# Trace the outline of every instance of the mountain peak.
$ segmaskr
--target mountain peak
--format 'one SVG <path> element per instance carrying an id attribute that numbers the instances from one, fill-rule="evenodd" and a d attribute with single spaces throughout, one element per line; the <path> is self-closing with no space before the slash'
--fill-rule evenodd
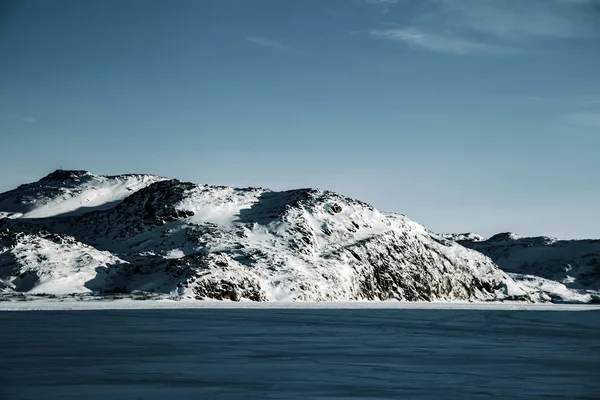
<path id="1" fill-rule="evenodd" d="M 451 240 L 456 241 L 470 241 L 477 242 L 486 240 L 483 236 L 473 233 L 469 232 L 467 233 L 455 233 L 441 234 L 440 236 L 445 237 L 443 238 Z"/>
<path id="2" fill-rule="evenodd" d="M 113 207 L 129 195 L 164 178 L 148 175 L 129 175 L 109 176 L 97 175 L 85 170 L 68 170 L 58 169 L 35 182 L 24 184 L 10 191 L 0 194 L 0 216 L 9 216 L 13 218 L 34 218 L 47 217 L 72 213 L 78 214 L 100 209 Z"/>
<path id="3" fill-rule="evenodd" d="M 504 232 L 494 235 L 487 240 L 491 242 L 510 241 L 517 240 L 521 238 L 520 236 L 514 233 L 510 232 Z"/>
<path id="4" fill-rule="evenodd" d="M 85 170 L 69 170 L 57 169 L 39 180 L 41 182 L 54 181 L 58 181 L 62 182 L 75 180 L 87 175 L 90 175 L 91 173 Z"/>

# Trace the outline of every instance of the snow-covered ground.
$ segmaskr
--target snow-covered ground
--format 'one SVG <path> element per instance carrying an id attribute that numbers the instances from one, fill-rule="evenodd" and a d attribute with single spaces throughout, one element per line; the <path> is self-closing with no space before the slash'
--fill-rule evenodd
<path id="1" fill-rule="evenodd" d="M 135 295 L 124 295 L 102 296 L 86 295 L 74 297 L 68 296 L 52 298 L 34 296 L 24 296 L 19 300 L 7 296 L 0 303 L 0 311 L 29 311 L 92 310 L 120 310 L 135 309 L 139 310 L 168 309 L 281 309 L 372 309 L 376 310 L 385 309 L 463 310 L 563 311 L 581 311 L 600 310 L 600 304 L 545 303 L 505 302 L 467 302 L 455 301 L 449 302 L 437 301 L 433 302 L 367 301 L 333 301 L 329 302 L 317 301 L 282 301 L 276 302 L 230 301 L 208 300 L 198 301 L 190 299 L 175 299 L 158 295 L 149 297 L 143 293 Z"/>
<path id="2" fill-rule="evenodd" d="M 274 309 L 256 308 L 248 309 L 202 308 L 170 310 L 108 310 L 86 311 L 0 312 L 0 398 L 8 400 L 86 400 L 240 399 L 598 399 L 600 395 L 600 345 L 600 311 L 567 312 L 464 309 Z"/>
<path id="3" fill-rule="evenodd" d="M 150 175 L 128 174 L 113 176 L 106 176 L 96 175 L 86 171 L 77 171 L 57 170 L 36 182 L 25 184 L 13 190 L 0 194 L 0 218 L 6 217 L 13 218 L 43 218 L 62 215 L 79 215 L 90 211 L 110 208 L 118 203 L 131 194 L 154 183 L 166 179 L 161 177 Z"/>
<path id="4" fill-rule="evenodd" d="M 599 301 L 600 297 L 600 239 L 574 240 L 560 240 L 549 237 L 521 237 L 513 233 L 507 232 L 495 235 L 485 241 L 477 235 L 470 234 L 450 235 L 463 246 L 476 250 L 490 257 L 503 271 L 508 272 L 510 276 L 522 286 L 541 291 L 554 301 L 580 302 Z"/>

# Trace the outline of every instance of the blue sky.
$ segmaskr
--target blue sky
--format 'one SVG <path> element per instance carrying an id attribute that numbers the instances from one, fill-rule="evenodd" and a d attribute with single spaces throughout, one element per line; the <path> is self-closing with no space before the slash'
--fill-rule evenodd
<path id="1" fill-rule="evenodd" d="M 0 15 L 0 192 L 35 180 L 60 166 L 106 174 L 133 172 L 151 173 L 203 183 L 274 188 L 321 187 L 372 203 L 381 210 L 403 213 L 438 232 L 472 231 L 487 235 L 502 231 L 567 238 L 600 236 L 600 2 L 591 0 L 474 0 L 206 1 L 22 1 L 2 2 Z"/>

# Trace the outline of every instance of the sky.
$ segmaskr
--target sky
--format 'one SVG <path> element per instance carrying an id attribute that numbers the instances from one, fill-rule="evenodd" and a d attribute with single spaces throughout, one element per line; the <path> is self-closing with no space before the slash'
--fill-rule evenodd
<path id="1" fill-rule="evenodd" d="M 100 174 L 151 173 L 193 182 L 246 187 L 257 186 L 278 190 L 316 186 L 372 203 L 381 210 L 402 213 L 437 232 L 474 232 L 487 236 L 508 230 L 524 236 L 547 235 L 562 238 L 600 238 L 600 0 L 319 0 L 291 1 L 271 0 L 157 1 L 147 0 L 0 1 L 0 192 L 34 181 L 56 169 L 84 169 Z"/>

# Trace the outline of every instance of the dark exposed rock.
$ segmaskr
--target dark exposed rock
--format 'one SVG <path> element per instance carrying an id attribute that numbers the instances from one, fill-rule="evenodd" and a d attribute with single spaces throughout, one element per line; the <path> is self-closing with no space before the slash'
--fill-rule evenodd
<path id="1" fill-rule="evenodd" d="M 94 227 L 94 235 L 109 236 L 113 237 L 126 238 L 134 236 L 154 227 L 192 216 L 193 212 L 176 208 L 176 204 L 185 198 L 186 192 L 196 187 L 196 185 L 175 180 L 166 180 L 154 183 L 127 197 L 113 209 L 88 213 L 80 217 L 78 224 L 85 224 Z"/>
<path id="2" fill-rule="evenodd" d="M 84 170 L 66 170 L 58 169 L 44 177 L 37 182 L 63 182 L 73 181 L 81 178 L 90 173 Z"/>

